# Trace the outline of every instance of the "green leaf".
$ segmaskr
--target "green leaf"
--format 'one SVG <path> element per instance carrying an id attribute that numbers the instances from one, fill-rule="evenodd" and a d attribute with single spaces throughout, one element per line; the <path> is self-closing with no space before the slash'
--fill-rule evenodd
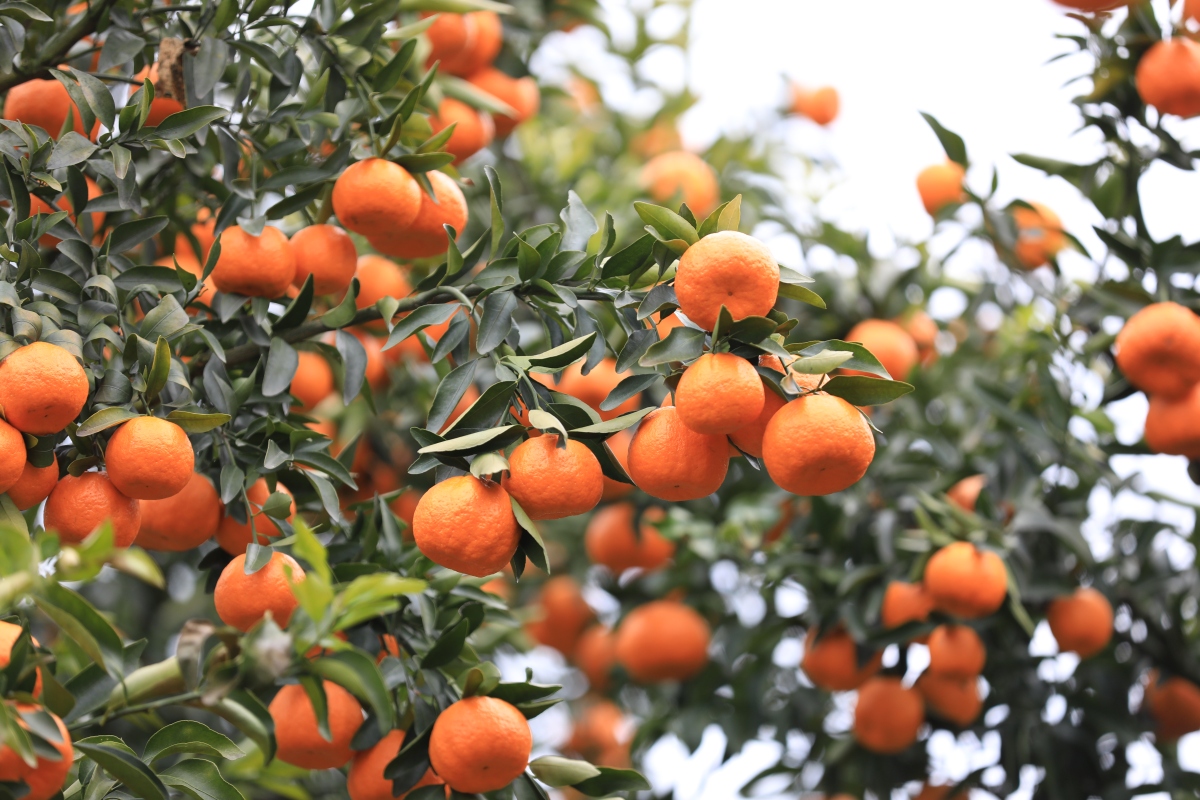
<path id="1" fill-rule="evenodd" d="M 477 478 L 481 478 L 502 473 L 510 468 L 508 459 L 499 453 L 491 452 L 484 452 L 472 459 L 470 473 Z"/>
<path id="2" fill-rule="evenodd" d="M 641 219 L 660 233 L 666 240 L 681 239 L 689 246 L 696 243 L 699 239 L 698 232 L 694 226 L 678 214 L 667 208 L 639 201 L 634 203 L 634 207 Z"/>
<path id="3" fill-rule="evenodd" d="M 144 393 L 148 400 L 154 400 L 166 385 L 169 376 L 172 357 L 169 343 L 164 336 L 159 336 L 155 348 L 153 360 L 146 376 L 146 389 Z"/>
<path id="4" fill-rule="evenodd" d="M 59 584 L 47 583 L 34 598 L 35 603 L 45 613 L 97 663 L 105 667 L 110 674 L 119 675 L 123 672 L 124 650 L 120 637 L 103 616 L 81 595 Z"/>
<path id="5" fill-rule="evenodd" d="M 500 345 L 508 335 L 511 325 L 513 312 L 517 304 L 517 297 L 510 291 L 492 293 L 485 299 L 477 337 L 476 348 L 481 355 L 486 355 Z"/>
<path id="6" fill-rule="evenodd" d="M 560 756 L 543 756 L 530 762 L 529 769 L 537 779 L 554 788 L 573 786 L 589 779 L 601 776 L 600 769 L 585 761 L 570 759 Z"/>
<path id="7" fill-rule="evenodd" d="M 564 439 L 569 437 L 567 429 L 563 422 L 549 412 L 534 408 L 528 412 L 528 418 L 531 426 L 542 431 L 558 431 Z"/>
<path id="8" fill-rule="evenodd" d="M 443 631 L 429 651 L 421 658 L 421 668 L 435 668 L 444 666 L 458 657 L 466 643 L 467 636 L 470 632 L 470 622 L 466 619 L 460 619 L 456 624 Z"/>
<path id="9" fill-rule="evenodd" d="M 199 722 L 191 720 L 181 720 L 169 724 L 155 732 L 146 743 L 143 753 L 143 759 L 149 764 L 160 758 L 181 753 L 190 753 L 232 760 L 242 757 L 243 753 L 228 737 Z"/>
<path id="10" fill-rule="evenodd" d="M 343 384 L 342 391 L 343 401 L 347 406 L 357 397 L 362 388 L 365 377 L 367 362 L 367 356 L 364 346 L 357 337 L 343 330 L 337 330 L 335 340 L 337 350 L 343 365 Z"/>
<path id="11" fill-rule="evenodd" d="M 964 167 L 968 167 L 968 161 L 965 143 L 961 136 L 947 129 L 933 116 L 921 111 L 922 116 L 933 130 L 940 142 L 948 158 Z"/>
<path id="12" fill-rule="evenodd" d="M 478 360 L 473 360 L 460 365 L 447 374 L 438 385 L 432 402 L 426 427 L 430 430 L 439 431 L 445 426 L 454 410 L 472 384 Z"/>
<path id="13" fill-rule="evenodd" d="M 330 328 L 339 329 L 349 324 L 358 312 L 356 301 L 360 288 L 358 278 L 353 278 L 347 291 L 339 305 L 324 314 L 320 318 L 321 322 Z"/>
<path id="14" fill-rule="evenodd" d="M 314 670 L 323 677 L 343 687 L 368 705 L 383 729 L 390 729 L 393 724 L 393 705 L 389 691 L 375 662 L 365 654 L 356 650 L 344 650 L 312 661 Z"/>
<path id="15" fill-rule="evenodd" d="M 572 430 L 571 434 L 579 438 L 606 438 L 622 430 L 629 428 L 651 413 L 658 409 L 654 407 L 648 407 L 616 417 L 612 419 Z M 655 374 L 656 379 L 661 377 Z"/>
<path id="16" fill-rule="evenodd" d="M 522 282 L 529 282 L 540 275 L 542 264 L 542 259 L 537 249 L 518 237 L 517 240 L 518 250 L 517 254 L 518 274 Z"/>
<path id="17" fill-rule="evenodd" d="M 109 428 L 116 426 L 141 415 L 136 412 L 122 406 L 115 406 L 97 412 L 90 416 L 77 430 L 76 435 L 82 437 L 92 436 Z"/>
<path id="18" fill-rule="evenodd" d="M 501 448 L 524 436 L 525 430 L 522 426 L 516 424 L 497 427 L 440 442 L 423 447 L 417 452 L 422 455 L 431 454 L 452 454 L 464 456 Z"/>
<path id="19" fill-rule="evenodd" d="M 107 238 L 105 245 L 107 253 L 123 253 L 154 237 L 168 225 L 169 219 L 165 215 L 133 220 L 118 225 Z"/>
<path id="20" fill-rule="evenodd" d="M 461 306 L 451 304 L 432 304 L 419 307 L 399 321 L 392 330 L 382 350 L 386 351 L 426 327 L 443 323 L 457 312 Z"/>
<path id="21" fill-rule="evenodd" d="M 824 309 L 827 307 L 824 300 L 816 293 L 805 287 L 795 284 L 781 283 L 778 292 L 779 296 L 797 300 L 818 308 Z"/>
<path id="22" fill-rule="evenodd" d="M 892 377 L 873 354 L 861 344 L 847 342 L 840 340 L 828 340 L 810 344 L 806 343 L 798 352 L 801 357 L 812 357 L 831 352 L 849 352 L 851 357 L 840 362 L 839 366 L 845 369 L 871 373 L 883 378 L 888 378 Z M 801 372 L 807 371 L 792 364 L 793 368 Z M 807 374 L 820 374 L 818 371 Z"/>
<path id="23" fill-rule="evenodd" d="M 821 388 L 829 394 L 837 396 L 856 406 L 864 406 L 885 404 L 913 391 L 914 387 L 910 384 L 898 381 L 860 376 L 835 376 Z"/>
<path id="24" fill-rule="evenodd" d="M 204 413 L 180 410 L 174 410 L 167 415 L 166 419 L 173 422 L 190 434 L 196 434 L 205 433 L 228 423 L 231 419 L 230 415 L 221 413 Z"/>
<path id="25" fill-rule="evenodd" d="M 158 138 L 167 139 L 182 139 L 195 133 L 210 123 L 228 116 L 228 111 L 216 106 L 196 106 L 170 115 L 148 134 Z"/>
<path id="26" fill-rule="evenodd" d="M 652 235 L 646 234 L 605 260 L 601 270 L 601 280 L 630 275 L 640 270 L 651 260 L 654 245 L 656 241 Z"/>
<path id="27" fill-rule="evenodd" d="M 671 362 L 687 362 L 699 357 L 703 351 L 706 335 L 705 331 L 685 326 L 680 326 L 670 330 L 667 338 L 650 346 L 639 360 L 639 364 L 644 367 L 651 367 Z"/>
<path id="28" fill-rule="evenodd" d="M 55 145 L 45 168 L 55 170 L 78 164 L 86 160 L 98 149 L 96 145 L 75 131 L 67 131 Z"/>
<path id="29" fill-rule="evenodd" d="M 159 773 L 163 783 L 184 793 L 198 800 L 245 800 L 245 796 L 222 776 L 217 766 L 210 761 L 201 759 L 186 759 Z"/>
<path id="30" fill-rule="evenodd" d="M 132 794 L 145 800 L 167 800 L 168 790 L 156 774 L 142 761 L 124 750 L 109 744 L 93 744 L 78 740 L 73 747 L 90 758 L 99 766 L 123 784 Z"/>
<path id="31" fill-rule="evenodd" d="M 165 295 L 160 301 L 156 307 L 147 314 L 143 320 L 139 329 L 140 335 L 148 341 L 155 341 L 161 336 L 171 337 L 177 333 L 189 324 L 189 318 L 173 295 Z"/>
<path id="32" fill-rule="evenodd" d="M 584 336 L 576 338 L 534 356 L 513 356 L 506 359 L 511 363 L 525 370 L 533 370 L 541 372 L 556 372 L 574 363 L 585 356 L 594 343 L 597 336 L 595 331 Z"/>
<path id="33" fill-rule="evenodd" d="M 854 353 L 848 351 L 832 350 L 827 350 L 816 355 L 798 358 L 789 365 L 789 370 L 802 374 L 815 375 L 826 374 L 842 366 L 854 357 Z"/>
<path id="34" fill-rule="evenodd" d="M 633 770 L 604 767 L 599 767 L 599 776 L 575 784 L 574 788 L 583 794 L 594 797 L 606 797 L 618 792 L 634 792 L 647 790 L 651 788 L 647 780 L 640 774 Z"/>
<path id="35" fill-rule="evenodd" d="M 279 337 L 272 337 L 263 378 L 262 390 L 263 394 L 268 397 L 278 396 L 288 390 L 294 377 L 299 364 L 299 357 L 297 351 L 288 343 Z"/>

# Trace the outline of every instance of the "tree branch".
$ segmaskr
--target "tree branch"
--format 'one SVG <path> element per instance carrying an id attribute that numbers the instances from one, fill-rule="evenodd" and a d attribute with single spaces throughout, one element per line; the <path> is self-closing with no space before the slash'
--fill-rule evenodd
<path id="1" fill-rule="evenodd" d="M 31 80 L 41 78 L 50 78 L 49 70 L 57 66 L 66 59 L 72 47 L 85 37 L 95 32 L 99 20 L 112 6 L 116 5 L 117 0 L 93 0 L 86 11 L 70 26 L 50 38 L 40 49 L 41 57 L 30 70 L 17 70 L 7 75 L 0 75 L 0 92 L 5 92 L 16 86 Z"/>

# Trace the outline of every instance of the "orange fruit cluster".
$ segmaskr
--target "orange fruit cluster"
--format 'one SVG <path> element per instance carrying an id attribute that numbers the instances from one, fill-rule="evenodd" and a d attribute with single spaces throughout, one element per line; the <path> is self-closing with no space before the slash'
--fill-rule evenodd
<path id="1" fill-rule="evenodd" d="M 654 156 L 644 166 L 640 175 L 641 185 L 657 203 L 665 203 L 679 199 L 699 218 L 703 218 L 716 209 L 720 202 L 720 190 L 717 174 L 713 168 L 699 156 L 685 150 L 670 150 Z"/>
<path id="2" fill-rule="evenodd" d="M 790 88 L 791 94 L 791 109 L 792 113 L 809 118 L 818 125 L 825 126 L 830 124 L 837 118 L 840 108 L 840 95 L 834 87 L 826 86 L 810 90 L 797 84 L 792 84 Z"/>
<path id="3" fill-rule="evenodd" d="M 1154 452 L 1200 458 L 1200 425 L 1196 412 L 1200 405 L 1200 333 L 1200 319 L 1188 308 L 1172 302 L 1161 302 L 1146 306 L 1130 317 L 1117 335 L 1114 347 L 1116 363 L 1130 383 L 1147 394 L 1149 399 L 1144 435 L 1147 446 Z"/>
<path id="4" fill-rule="evenodd" d="M 13 709 L 21 714 L 41 713 L 49 716 L 57 729 L 57 738 L 45 737 L 53 752 L 45 752 L 39 747 L 34 765 L 27 764 L 17 752 L 7 745 L 0 745 L 0 782 L 13 783 L 23 782 L 29 789 L 22 796 L 28 800 L 47 800 L 60 794 L 72 766 L 74 753 L 71 736 L 63 721 L 49 710 L 31 704 L 14 704 Z M 30 727 L 23 718 L 18 717 L 18 724 L 27 731 Z"/>
<path id="5" fill-rule="evenodd" d="M 1176 36 L 1172 39 L 1158 42 L 1149 48 L 1138 63 L 1136 73 L 1136 85 L 1143 102 L 1156 108 L 1162 114 L 1169 114 L 1187 118 L 1200 115 L 1200 44 L 1185 36 Z"/>

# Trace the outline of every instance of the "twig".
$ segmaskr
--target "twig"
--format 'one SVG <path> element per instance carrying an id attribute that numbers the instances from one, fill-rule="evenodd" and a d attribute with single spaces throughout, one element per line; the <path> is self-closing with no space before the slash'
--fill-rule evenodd
<path id="1" fill-rule="evenodd" d="M 72 47 L 85 37 L 95 32 L 98 22 L 118 0 L 94 0 L 85 13 L 69 27 L 49 39 L 40 50 L 41 57 L 35 66 L 28 70 L 19 70 L 7 75 L 0 76 L 0 92 L 5 92 L 16 86 L 37 78 L 50 78 L 49 70 L 66 60 Z"/>

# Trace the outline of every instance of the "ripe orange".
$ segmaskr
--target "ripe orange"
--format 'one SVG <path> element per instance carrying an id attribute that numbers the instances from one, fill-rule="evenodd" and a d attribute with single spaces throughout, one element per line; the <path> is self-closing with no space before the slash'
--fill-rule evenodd
<path id="1" fill-rule="evenodd" d="M 434 771 L 454 791 L 464 793 L 490 792 L 505 787 L 525 771 L 532 748 L 532 736 L 526 719 L 517 708 L 500 699 L 475 695 L 453 703 L 438 716 L 431 731 L 429 742 L 429 756 Z"/>
<path id="2" fill-rule="evenodd" d="M 771 418 L 763 438 L 763 462 L 772 480 L 781 488 L 794 494 L 810 496 L 826 495 L 844 490 L 862 478 L 874 457 L 875 444 L 871 428 L 858 409 L 839 397 L 823 394 L 800 395 L 788 403 Z"/>
<path id="3" fill-rule="evenodd" d="M 933 601 L 922 584 L 913 584 L 901 581 L 891 581 L 886 588 L 881 608 L 881 621 L 885 628 L 892 629 L 910 622 L 925 622 L 933 609 Z"/>
<path id="4" fill-rule="evenodd" d="M 986 650 L 978 634 L 973 628 L 963 625 L 946 624 L 937 626 L 931 633 L 928 640 L 929 656 L 929 671 L 938 675 L 962 678 L 976 676 L 982 672 L 986 659 Z"/>
<path id="5" fill-rule="evenodd" d="M 499 15 L 490 11 L 478 11 L 464 14 L 465 40 L 461 48 L 444 56 L 440 68 L 441 72 L 461 77 L 465 77 L 475 73 L 490 65 L 499 53 L 503 44 L 503 26 Z"/>
<path id="6" fill-rule="evenodd" d="M 298 408 L 312 408 L 334 392 L 335 387 L 334 376 L 331 368 L 324 356 L 317 352 L 305 350 L 298 351 L 299 362 L 288 392 L 298 399 Z"/>
<path id="7" fill-rule="evenodd" d="M 395 759 L 403 745 L 406 734 L 404 730 L 392 730 L 373 746 L 355 755 L 349 769 L 346 785 L 350 800 L 394 800 L 393 781 L 383 775 L 388 764 Z M 443 784 L 442 780 L 433 773 L 430 768 L 412 789 Z M 400 798 L 408 797 L 409 792 L 405 792 Z"/>
<path id="8" fill-rule="evenodd" d="M 614 409 L 607 411 L 600 410 L 601 403 L 608 395 L 627 375 L 617 374 L 615 358 L 604 358 L 593 367 L 591 371 L 584 375 L 582 362 L 573 364 L 563 370 L 557 384 L 547 374 L 535 373 L 531 377 L 552 390 L 577 398 L 595 410 L 604 421 L 636 410 L 639 406 L 639 396 L 629 398 Z"/>
<path id="9" fill-rule="evenodd" d="M 679 150 L 682 146 L 682 141 L 674 122 L 662 121 L 635 135 L 630 141 L 630 147 L 634 153 L 645 159 L 649 159 L 666 152 Z"/>
<path id="10" fill-rule="evenodd" d="M 455 124 L 455 129 L 443 147 L 444 151 L 455 155 L 455 164 L 463 162 L 490 144 L 495 136 L 495 128 L 491 116 L 485 112 L 481 112 L 458 100 L 446 97 L 440 104 L 437 114 L 430 116 L 429 121 L 435 134 Z"/>
<path id="11" fill-rule="evenodd" d="M 62 477 L 48 496 L 43 512 L 45 530 L 57 532 L 63 543 L 76 544 L 81 542 L 106 521 L 111 521 L 114 534 L 114 542 L 117 547 L 128 547 L 135 541 L 140 525 L 140 510 L 139 501 L 122 494 L 104 473 L 91 472 L 75 477 L 68 474 Z"/>
<path id="12" fill-rule="evenodd" d="M 6 95 L 0 116 L 7 120 L 15 120 L 45 130 L 52 139 L 58 139 L 69 113 L 73 120 L 73 130 L 82 135 L 87 135 L 83 128 L 78 107 L 71 99 L 66 89 L 57 79 L 32 79 L 12 87 Z M 97 124 L 92 139 L 98 129 Z"/>
<path id="13" fill-rule="evenodd" d="M 955 542 L 940 549 L 931 557 L 925 567 L 924 585 L 938 610 L 968 619 L 986 616 L 999 610 L 1007 594 L 1007 571 L 1001 558 L 993 552 L 979 549 L 969 542 Z"/>
<path id="14" fill-rule="evenodd" d="M 13 648 L 23 632 L 22 626 L 0 620 L 0 669 L 7 668 L 11 661 L 11 654 Z M 34 685 L 31 692 L 34 697 L 38 697 L 42 694 L 43 682 L 41 668 L 37 667 L 35 671 Z M 38 645 L 37 640 L 31 636 L 31 641 L 34 646 Z"/>
<path id="15" fill-rule="evenodd" d="M 48 710 L 34 705 L 18 704 L 15 709 L 21 713 L 32 713 L 40 711 L 51 716 L 58 730 L 58 741 L 49 741 L 52 748 L 57 751 L 57 757 L 50 757 L 39 749 L 36 758 L 36 765 L 31 767 L 12 749 L 6 745 L 0 746 L 0 781 L 13 783 L 24 782 L 28 787 L 28 792 L 23 795 L 23 800 L 48 800 L 60 793 L 72 767 L 74 750 L 69 732 L 61 719 Z M 18 723 L 23 728 L 29 728 L 22 718 Z"/>
<path id="16" fill-rule="evenodd" d="M 441 171 L 426 172 L 434 192 L 433 199 L 422 189 L 418 214 L 412 224 L 380 232 L 370 237 L 370 243 L 379 251 L 391 256 L 408 259 L 443 256 L 448 250 L 448 237 L 443 225 L 450 225 L 458 234 L 462 233 L 468 221 L 468 207 L 462 191 L 455 180 Z"/>
<path id="17" fill-rule="evenodd" d="M 1152 452 L 1187 456 L 1191 459 L 1200 457 L 1200 417 L 1197 412 L 1200 408 L 1200 384 L 1196 384 L 1184 395 L 1175 398 L 1164 395 L 1151 395 L 1145 421 L 1144 436 L 1147 446 Z"/>
<path id="18" fill-rule="evenodd" d="M 1074 651 L 1082 658 L 1088 658 L 1102 651 L 1111 640 L 1113 629 L 1113 609 L 1107 598 L 1095 588 L 1085 587 L 1078 589 L 1071 595 L 1051 601 L 1047 611 L 1047 620 L 1061 651 Z"/>
<path id="19" fill-rule="evenodd" d="M 500 484 L 466 475 L 452 477 L 427 490 L 418 503 L 413 517 L 413 532 L 416 543 L 422 553 L 439 565 L 475 577 L 485 577 L 501 570 L 514 555 L 520 540 L 520 533 L 507 492 Z"/>
<path id="20" fill-rule="evenodd" d="M 627 752 L 632 732 L 632 726 L 623 711 L 612 701 L 602 699 L 590 703 L 584 708 L 575 722 L 566 749 L 583 757 L 592 763 L 597 763 L 607 755 L 623 749 Z"/>
<path id="21" fill-rule="evenodd" d="M 1156 733 L 1158 739 L 1165 741 L 1178 739 L 1184 735 L 1200 729 L 1200 688 L 1188 679 L 1176 676 L 1161 680 L 1158 670 L 1151 670 L 1145 690 L 1145 705 L 1158 723 Z"/>
<path id="22" fill-rule="evenodd" d="M 563 448 L 559 446 L 560 437 L 555 433 L 528 439 L 515 448 L 509 458 L 510 470 L 503 480 L 503 486 L 533 520 L 561 519 L 588 512 L 599 503 L 603 492 L 603 477 L 599 461 L 585 445 L 574 439 L 568 440 Z"/>
<path id="23" fill-rule="evenodd" d="M 606 442 L 615 459 L 624 469 L 628 470 L 628 454 L 633 435 L 628 428 L 609 437 Z M 602 501 L 611 501 L 622 498 L 630 493 L 634 487 L 630 484 L 614 480 L 605 476 L 603 480 L 603 486 Z"/>
<path id="24" fill-rule="evenodd" d="M 174 423 L 157 417 L 140 416 L 123 423 L 109 440 L 105 453 L 105 462 L 110 480 L 116 488 L 128 497 L 144 500 L 153 500 L 171 497 L 183 490 L 194 474 L 195 456 L 191 442 L 182 428 Z"/>
<path id="25" fill-rule="evenodd" d="M 630 445 L 628 473 L 638 487 L 652 496 L 675 502 L 700 499 L 717 491 L 723 482 L 728 468 L 729 446 L 724 437 L 696 433 L 682 423 L 675 407 L 663 407 L 652 412 L 642 420 Z"/>
<path id="26" fill-rule="evenodd" d="M 267 225 L 257 237 L 244 231 L 240 226 L 235 225 L 226 229 L 221 235 L 221 251 L 211 277 L 217 291 L 251 297 L 277 298 L 283 295 L 291 284 L 296 272 L 295 256 L 287 237 L 277 228 Z"/>
<path id="27" fill-rule="evenodd" d="M 66 349 L 44 342 L 35 342 L 16 350 L 0 362 L 0 407 L 8 424 L 22 432 L 40 436 L 59 432 L 77 417 L 87 400 L 89 389 L 87 374 L 76 359 Z"/>
<path id="28" fill-rule="evenodd" d="M 860 660 L 857 645 L 848 632 L 839 627 L 818 639 L 819 633 L 817 626 L 809 627 L 806 637 L 804 654 L 800 666 L 806 675 L 813 684 L 828 691 L 849 691 L 857 688 L 879 671 L 882 661 L 882 654 L 875 653 L 865 661 Z"/>
<path id="29" fill-rule="evenodd" d="M 862 344 L 874 355 L 893 378 L 897 380 L 904 380 L 920 360 L 916 342 L 901 326 L 892 321 L 879 319 L 869 319 L 858 323 L 846 335 L 845 340 Z M 859 375 L 867 375 L 868 373 L 848 370 L 846 374 Z"/>
<path id="30" fill-rule="evenodd" d="M 379 158 L 370 158 L 351 165 L 336 180 L 332 194 L 332 202 L 338 221 L 349 230 L 367 236 L 410 225 L 417 216 L 421 201 L 421 190 L 419 184 L 402 166 Z"/>
<path id="31" fill-rule="evenodd" d="M 194 472 L 183 490 L 169 498 L 141 502 L 141 522 L 136 541 L 137 545 L 146 549 L 165 551 L 185 551 L 199 546 L 216 534 L 222 517 L 222 505 L 215 489 L 209 479 L 200 473 Z"/>
<path id="32" fill-rule="evenodd" d="M 615 652 L 617 661 L 638 683 L 651 683 L 686 680 L 699 673 L 708 663 L 708 648 L 711 636 L 709 624 L 697 611 L 675 600 L 658 600 L 646 603 L 629 612 L 617 627 Z"/>
<path id="33" fill-rule="evenodd" d="M 21 432 L 4 421 L 0 420 L 0 493 L 6 492 L 20 482 L 28 467 L 25 442 Z"/>
<path id="34" fill-rule="evenodd" d="M 571 658 L 577 667 L 587 678 L 591 688 L 597 691 L 604 691 L 609 687 L 611 671 L 616 663 L 616 639 L 611 630 L 605 625 L 591 625 L 579 636 Z"/>
<path id="35" fill-rule="evenodd" d="M 494 116 L 495 131 L 498 137 L 507 137 L 515 127 L 536 115 L 540 105 L 540 94 L 536 81 L 531 77 L 514 78 L 492 67 L 488 67 L 468 77 L 468 81 L 485 92 L 509 105 L 517 112 L 516 118 L 503 115 Z"/>
<path id="36" fill-rule="evenodd" d="M 177 266 L 195 276 L 198 280 L 202 278 L 204 265 L 198 260 L 190 246 L 181 247 L 177 245 L 174 253 L 160 258 L 155 261 L 155 265 L 167 267 L 174 270 Z M 194 301 L 211 307 L 213 299 L 217 292 L 211 277 L 203 285 L 201 291 Z M 195 314 L 199 309 L 188 307 L 189 314 Z"/>
<path id="37" fill-rule="evenodd" d="M 269 613 L 279 627 L 286 627 L 298 605 L 288 580 L 297 583 L 305 580 L 305 572 L 291 556 L 278 552 L 273 552 L 267 564 L 252 575 L 245 574 L 245 554 L 235 556 L 223 570 L 216 585 L 213 597 L 218 616 L 224 623 L 244 632 L 250 630 Z"/>
<path id="38" fill-rule="evenodd" d="M 960 677 L 938 674 L 926 670 L 917 681 L 915 687 L 922 696 L 928 709 L 937 715 L 961 727 L 968 726 L 978 718 L 982 710 L 982 699 L 979 693 L 978 680 L 976 676 L 968 676 Z"/>
<path id="39" fill-rule="evenodd" d="M 47 497 L 59 481 L 59 468 L 56 460 L 45 467 L 35 467 L 27 460 L 19 477 L 15 483 L 7 487 L 7 494 L 21 512 L 39 505 Z M 24 455 L 24 446 L 18 437 L 19 447 L 14 446 L 11 439 L 7 439 L 4 431 L 16 431 L 5 423 L 0 422 L 0 464 Z M 0 478 L 0 488 L 6 482 Z"/>
<path id="40" fill-rule="evenodd" d="M 315 295 L 342 294 L 348 286 L 356 271 L 357 252 L 353 241 L 343 229 L 329 224 L 319 224 L 302 228 L 289 239 L 295 262 L 295 272 L 291 283 L 301 288 L 309 275 L 313 276 Z"/>
<path id="41" fill-rule="evenodd" d="M 723 304 L 727 308 L 735 321 L 751 316 L 765 316 L 773 307 L 777 298 L 780 273 L 774 257 L 766 246 L 754 238 L 735 231 L 722 231 L 706 236 L 688 249 L 679 260 L 674 286 L 682 313 L 697 326 L 712 331 Z"/>
<path id="42" fill-rule="evenodd" d="M 1171 302 L 1162 302 L 1146 306 L 1130 317 L 1117 335 L 1114 346 L 1117 364 L 1131 384 L 1149 394 L 1158 394 L 1173 398 L 1181 397 L 1200 381 L 1200 317 L 1184 306 Z"/>
<path id="43" fill-rule="evenodd" d="M 924 311 L 915 308 L 896 320 L 913 339 L 917 346 L 919 355 L 919 363 L 927 368 L 937 361 L 938 355 L 936 348 L 936 341 L 940 330 L 937 323 Z"/>
<path id="44" fill-rule="evenodd" d="M 303 686 L 294 683 L 282 687 L 270 703 L 269 709 L 274 725 L 277 744 L 277 758 L 286 763 L 308 769 L 327 769 L 338 768 L 349 762 L 355 755 L 350 743 L 363 722 L 363 710 L 357 699 L 338 684 L 325 680 L 322 683 L 326 696 L 328 729 L 332 739 L 326 739 L 318 729 L 317 718 L 311 701 Z"/>
<path id="45" fill-rule="evenodd" d="M 356 299 L 356 306 L 361 309 L 370 307 L 384 297 L 402 298 L 413 292 L 403 269 L 391 260 L 377 255 L 368 254 L 359 257 L 355 274 L 360 284 L 359 294 Z"/>
<path id="46" fill-rule="evenodd" d="M 553 648 L 568 656 L 573 652 L 577 641 L 584 628 L 594 619 L 595 614 L 584 598 L 578 583 L 569 576 L 556 576 L 547 580 L 540 589 L 537 600 L 540 616 L 526 625 L 528 633 L 539 643 Z"/>
<path id="47" fill-rule="evenodd" d="M 963 479 L 957 482 L 946 491 L 947 499 L 955 505 L 969 512 L 974 512 L 978 498 L 988 480 L 986 475 L 978 474 Z"/>
<path id="48" fill-rule="evenodd" d="M 763 442 L 767 427 L 774 415 L 786 405 L 787 401 L 773 389 L 767 386 L 765 380 L 760 378 L 763 388 L 764 403 L 758 415 L 753 421 L 730 433 L 729 438 L 736 447 L 743 452 L 756 458 L 761 458 L 763 454 Z M 759 366 L 768 366 L 782 373 L 784 371 L 779 359 L 773 356 L 759 356 Z M 796 375 L 801 379 L 809 376 Z M 821 376 L 811 376 L 816 379 Z"/>
<path id="49" fill-rule="evenodd" d="M 1016 207 L 1011 211 L 1018 230 L 1018 235 L 1015 252 L 1017 258 L 1026 269 L 1033 269 L 1044 265 L 1066 246 L 1066 239 L 1060 218 L 1050 208 L 1038 203 L 1031 203 L 1032 208 Z"/>
<path id="50" fill-rule="evenodd" d="M 884 754 L 896 754 L 906 749 L 916 741 L 924 716 L 924 703 L 917 690 L 904 688 L 899 678 L 890 677 L 874 677 L 867 681 L 859 690 L 854 722 L 854 737 L 863 747 L 873 752 Z"/>
<path id="51" fill-rule="evenodd" d="M 793 83 L 792 88 L 792 104 L 791 109 L 795 114 L 807 117 L 819 125 L 826 126 L 833 122 L 837 117 L 840 109 L 840 98 L 836 89 L 832 87 L 821 87 L 811 91 Z"/>
<path id="52" fill-rule="evenodd" d="M 468 41 L 468 27 L 465 15 L 453 13 L 440 13 L 424 34 L 432 47 L 427 63 L 431 64 L 436 61 L 442 61 L 460 52 L 466 45 Z M 422 12 L 422 19 L 432 16 L 434 12 Z"/>
<path id="53" fill-rule="evenodd" d="M 636 534 L 633 525 L 635 510 L 631 503 L 618 503 L 603 508 L 596 512 L 587 524 L 584 543 L 587 554 L 592 563 L 605 566 L 618 576 L 628 569 L 638 568 L 648 571 L 656 570 L 667 564 L 674 555 L 675 547 L 673 542 L 660 534 L 654 526 L 646 523 L 660 521 L 665 516 L 660 508 L 648 508 L 643 515 L 642 522 Z"/>
<path id="54" fill-rule="evenodd" d="M 1142 57 L 1137 66 L 1136 85 L 1143 102 L 1158 109 L 1160 114 L 1172 114 L 1187 118 L 1200 115 L 1200 44 L 1184 36 L 1177 36 L 1171 39 L 1155 43 Z"/>
<path id="55" fill-rule="evenodd" d="M 681 421 L 695 432 L 705 434 L 729 434 L 753 423 L 762 411 L 765 400 L 763 382 L 754 366 L 745 359 L 730 353 L 707 353 L 702 355 L 685 370 L 675 390 L 675 404 Z"/>
<path id="56" fill-rule="evenodd" d="M 965 174 L 963 167 L 955 162 L 947 160 L 943 163 L 930 166 L 920 172 L 917 178 L 917 188 L 926 211 L 934 217 L 946 206 L 966 202 L 966 195 L 963 189 Z"/>
<path id="57" fill-rule="evenodd" d="M 720 205 L 720 188 L 716 171 L 699 156 L 683 150 L 674 150 L 657 155 L 644 165 L 639 181 L 654 201 L 661 204 L 681 199 L 700 220 L 706 217 Z"/>
<path id="58" fill-rule="evenodd" d="M 244 554 L 249 544 L 254 541 L 260 544 L 266 544 L 269 538 L 281 535 L 282 531 L 276 522 L 262 511 L 262 507 L 270 497 L 271 492 L 265 479 L 261 477 L 245 491 L 252 508 L 253 530 L 250 522 L 244 523 L 227 514 L 222 517 L 215 535 L 219 546 L 232 555 Z M 276 491 L 290 495 L 290 491 L 281 483 L 277 483 Z M 288 518 L 290 522 L 295 511 L 295 504 L 293 499 Z"/>

